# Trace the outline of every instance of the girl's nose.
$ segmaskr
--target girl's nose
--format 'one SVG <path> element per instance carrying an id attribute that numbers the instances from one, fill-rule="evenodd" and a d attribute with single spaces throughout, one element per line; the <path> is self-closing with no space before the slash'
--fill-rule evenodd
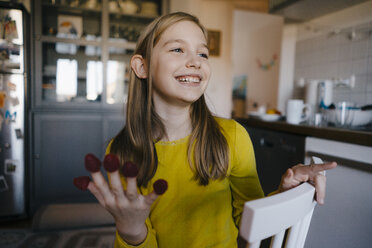
<path id="1" fill-rule="evenodd" d="M 188 68 L 192 68 L 193 67 L 197 69 L 200 69 L 201 65 L 200 57 L 197 55 L 190 55 L 190 57 L 189 57 L 186 65 Z"/>

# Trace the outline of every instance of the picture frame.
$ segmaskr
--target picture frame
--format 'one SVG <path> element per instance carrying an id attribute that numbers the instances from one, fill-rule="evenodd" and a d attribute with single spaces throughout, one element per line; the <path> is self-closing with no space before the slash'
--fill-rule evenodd
<path id="1" fill-rule="evenodd" d="M 221 37 L 221 31 L 215 30 L 207 30 L 208 34 L 208 43 L 209 55 L 212 56 L 220 56 Z"/>

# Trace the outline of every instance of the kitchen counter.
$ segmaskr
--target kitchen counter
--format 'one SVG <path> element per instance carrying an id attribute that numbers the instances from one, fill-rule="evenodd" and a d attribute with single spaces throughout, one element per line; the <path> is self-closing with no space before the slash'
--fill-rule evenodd
<path id="1" fill-rule="evenodd" d="M 284 121 L 280 121 L 270 122 L 265 121 L 254 118 L 238 118 L 235 120 L 241 123 L 241 124 L 253 127 L 261 128 L 284 132 L 288 133 L 315 137 L 343 142 L 361 145 L 368 146 L 372 147 L 372 131 L 339 128 L 333 127 L 324 127 L 312 126 L 305 124 L 301 124 L 297 125 L 289 124 Z"/>

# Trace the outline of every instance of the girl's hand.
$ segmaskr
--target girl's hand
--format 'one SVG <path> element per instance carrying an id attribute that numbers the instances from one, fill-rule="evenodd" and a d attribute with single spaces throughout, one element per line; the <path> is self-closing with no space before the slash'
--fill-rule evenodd
<path id="1" fill-rule="evenodd" d="M 120 178 L 119 168 L 120 166 L 118 158 L 114 155 L 110 154 L 105 156 L 104 163 L 104 167 L 110 175 L 110 186 L 106 181 L 97 165 L 101 162 L 91 154 L 88 154 L 85 159 L 86 169 L 91 172 L 92 180 L 87 182 L 87 177 L 74 178 L 74 184 L 81 189 L 87 189 L 96 197 L 100 204 L 108 210 L 114 218 L 116 224 L 116 228 L 120 236 L 129 244 L 136 245 L 144 241 L 147 235 L 147 230 L 145 222 L 149 215 L 151 206 L 156 199 L 167 190 L 167 181 L 160 179 L 153 184 L 154 191 L 147 195 L 138 194 L 136 177 L 138 173 L 138 168 L 133 163 L 129 162 L 125 163 L 122 168 L 122 172 L 126 178 L 127 187 L 124 191 Z"/>
<path id="2" fill-rule="evenodd" d="M 308 166 L 304 166 L 303 164 L 299 164 L 293 167 L 288 169 L 282 177 L 281 180 L 278 191 L 283 192 L 297 186 L 303 182 L 309 182 L 314 185 L 316 193 L 316 198 L 315 196 L 316 201 L 320 204 L 324 204 L 324 201 L 326 189 L 326 178 L 321 172 L 334 168 L 338 165 L 335 161 L 330 163 L 316 164 L 312 164 Z"/>

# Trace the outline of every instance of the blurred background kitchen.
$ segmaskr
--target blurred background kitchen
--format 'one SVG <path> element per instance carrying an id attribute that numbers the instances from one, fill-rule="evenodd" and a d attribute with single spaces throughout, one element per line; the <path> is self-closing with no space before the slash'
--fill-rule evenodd
<path id="1" fill-rule="evenodd" d="M 255 148 L 257 168 L 265 194 L 271 192 L 278 186 L 281 176 L 287 168 L 298 163 L 307 163 L 310 156 L 316 155 L 326 160 L 336 160 L 340 165 L 338 169 L 328 173 L 328 195 L 325 206 L 316 208 L 306 247 L 367 247 L 372 241 L 368 222 L 372 217 L 372 156 L 372 1 L 311 0 L 40 0 L 0 0 L 0 228 L 5 229 L 22 227 L 32 231 L 104 226 L 114 224 L 110 216 L 97 205 L 90 193 L 78 191 L 71 182 L 74 177 L 88 174 L 83 167 L 84 154 L 91 153 L 103 158 L 106 145 L 124 124 L 128 77 L 129 61 L 141 30 L 157 16 L 174 11 L 185 11 L 197 15 L 208 30 L 212 76 L 206 93 L 209 106 L 216 115 L 228 118 L 235 118 L 248 130 Z"/>

